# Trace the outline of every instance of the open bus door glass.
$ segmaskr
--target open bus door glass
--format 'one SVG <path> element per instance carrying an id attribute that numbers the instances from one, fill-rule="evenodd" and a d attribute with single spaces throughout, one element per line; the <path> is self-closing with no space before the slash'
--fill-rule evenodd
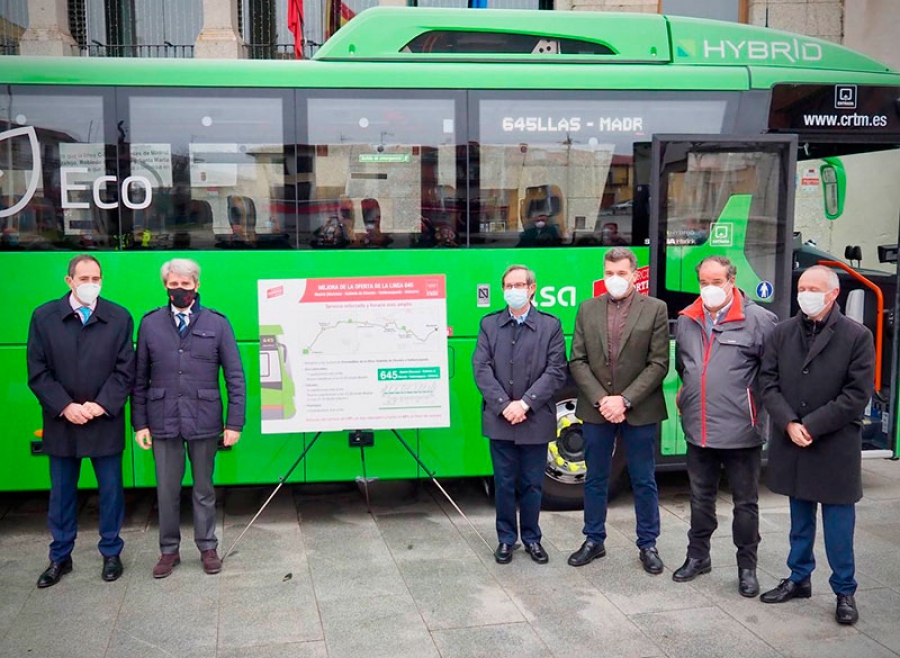
<path id="1" fill-rule="evenodd" d="M 797 187 L 794 218 L 794 238 L 795 280 L 804 269 L 822 262 L 837 263 L 841 291 L 837 302 L 846 316 L 866 326 L 874 335 L 876 350 L 876 395 L 863 418 L 863 449 L 871 456 L 881 456 L 871 451 L 896 450 L 896 435 L 892 425 L 891 405 L 896 404 L 897 354 L 894 305 L 897 299 L 898 277 L 896 254 L 900 208 L 900 188 L 896 183 L 900 175 L 900 149 L 891 144 L 862 142 L 842 145 L 839 151 L 829 142 L 802 144 L 797 165 Z"/>
<path id="2" fill-rule="evenodd" d="M 793 226 L 796 138 L 792 136 L 762 136 L 751 139 L 697 136 L 656 136 L 652 142 L 651 203 L 651 293 L 667 302 L 672 319 L 699 296 L 696 267 L 706 257 L 715 255 L 728 257 L 737 269 L 737 285 L 750 299 L 770 309 L 782 320 L 790 315 L 792 253 L 790 246 Z"/>

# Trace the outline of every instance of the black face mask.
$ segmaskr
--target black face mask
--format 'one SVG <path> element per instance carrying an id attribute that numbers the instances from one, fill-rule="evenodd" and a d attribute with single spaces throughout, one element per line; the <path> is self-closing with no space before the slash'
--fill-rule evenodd
<path id="1" fill-rule="evenodd" d="M 174 288 L 176 289 L 167 289 L 168 300 L 177 308 L 182 309 L 189 308 L 195 300 L 197 292 L 195 289 Z"/>

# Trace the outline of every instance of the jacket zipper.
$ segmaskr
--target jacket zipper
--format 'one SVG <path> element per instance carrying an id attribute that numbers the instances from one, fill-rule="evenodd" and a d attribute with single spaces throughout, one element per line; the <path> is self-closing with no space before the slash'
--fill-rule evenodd
<path id="1" fill-rule="evenodd" d="M 708 362 L 710 357 L 713 343 L 715 339 L 715 332 L 711 330 L 710 337 L 707 342 L 706 351 L 704 357 L 701 375 L 701 446 L 705 447 L 707 442 L 706 419 L 706 378 Z"/>
<path id="2" fill-rule="evenodd" d="M 749 387 L 746 389 L 747 393 L 748 407 L 750 414 L 751 423 L 755 427 L 757 423 L 756 420 L 756 410 L 751 391 Z"/>

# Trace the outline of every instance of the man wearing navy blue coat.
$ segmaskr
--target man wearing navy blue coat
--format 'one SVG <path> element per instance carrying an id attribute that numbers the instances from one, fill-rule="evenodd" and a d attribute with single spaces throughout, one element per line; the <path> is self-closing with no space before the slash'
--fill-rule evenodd
<path id="1" fill-rule="evenodd" d="M 215 495 L 213 472 L 219 436 L 223 436 L 225 446 L 232 446 L 239 440 L 245 418 L 245 377 L 234 333 L 228 319 L 217 311 L 201 306 L 199 298 L 200 270 L 198 263 L 187 259 L 173 259 L 162 266 L 161 274 L 169 303 L 143 316 L 138 333 L 137 368 L 132 420 L 136 433 L 135 438 L 140 447 L 153 450 L 157 483 L 161 556 L 153 571 L 154 578 L 167 577 L 180 562 L 180 494 L 185 468 L 185 448 L 190 459 L 193 482 L 193 514 L 195 543 L 200 552 L 203 570 L 210 575 L 221 571 L 222 564 L 217 552 Z M 228 399 L 225 421 L 219 383 L 220 368 L 224 375 Z"/>
<path id="2" fill-rule="evenodd" d="M 499 543 L 494 555 L 497 563 L 510 563 L 517 538 L 521 536 L 525 549 L 536 563 L 546 563 L 549 557 L 541 545 L 541 531 L 538 523 L 548 443 L 556 438 L 557 429 L 555 394 L 565 384 L 567 368 L 565 342 L 559 319 L 532 306 L 536 286 L 534 272 L 523 266 L 514 264 L 508 268 L 501 279 L 506 307 L 482 318 L 473 359 L 475 382 L 483 397 L 482 422 L 484 436 L 489 437 L 495 484 L 496 525 Z M 517 502 L 519 510 L 519 524 L 516 518 Z"/>
<path id="3" fill-rule="evenodd" d="M 77 486 L 83 457 L 90 458 L 98 481 L 100 541 L 98 547 L 103 558 L 102 579 L 114 582 L 122 573 L 120 554 L 124 545 L 120 532 L 124 517 L 122 462 L 125 429 L 124 408 L 134 381 L 133 320 L 126 309 L 100 296 L 102 275 L 100 263 L 92 255 L 79 255 L 71 259 L 65 280 L 71 291 L 60 299 L 47 302 L 34 311 L 29 329 L 27 348 L 28 384 L 40 403 L 43 417 L 43 449 L 49 458 L 51 484 L 48 521 L 53 539 L 50 545 L 50 565 L 40 576 L 36 586 L 43 588 L 54 585 L 73 568 L 71 556 L 77 532 Z"/>

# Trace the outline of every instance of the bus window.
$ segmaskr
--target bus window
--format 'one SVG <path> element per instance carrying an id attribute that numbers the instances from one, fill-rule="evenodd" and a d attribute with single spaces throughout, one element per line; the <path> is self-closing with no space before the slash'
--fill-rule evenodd
<path id="1" fill-rule="evenodd" d="M 470 208 L 474 216 L 471 246 L 553 247 L 558 246 L 646 246 L 648 237 L 648 215 L 640 201 L 635 207 L 636 194 L 647 185 L 636 177 L 635 145 L 646 143 L 652 133 L 720 133 L 726 120 L 727 100 L 721 94 L 702 100 L 663 93 L 628 97 L 607 92 L 612 98 L 600 101 L 582 94 L 568 99 L 533 92 L 525 99 L 520 92 L 480 92 L 485 98 L 478 102 L 478 146 L 472 150 L 473 198 Z"/>
<path id="2" fill-rule="evenodd" d="M 123 208 L 122 216 L 130 237 L 129 246 L 136 249 L 201 249 L 294 248 L 297 236 L 292 233 L 294 202 L 285 180 L 285 100 L 273 93 L 272 97 L 260 97 L 257 89 L 251 97 L 246 92 L 219 90 L 208 92 L 194 91 L 175 96 L 169 91 L 139 91 L 130 92 L 125 130 L 127 137 L 121 156 L 130 174 L 149 181 L 146 207 L 134 209 Z"/>
<path id="3" fill-rule="evenodd" d="M 0 250 L 36 249 L 72 249 L 87 250 L 116 248 L 119 230 L 114 208 L 117 194 L 103 177 L 115 172 L 114 149 L 104 132 L 105 120 L 111 105 L 111 94 L 104 92 L 50 90 L 5 86 L 0 96 L 0 183 Z"/>
<path id="4" fill-rule="evenodd" d="M 705 257 L 711 255 L 726 255 L 737 267 L 737 284 L 752 300 L 769 303 L 771 282 L 767 289 L 763 283 L 776 281 L 776 256 L 779 192 L 779 160 L 776 154 L 756 151 L 740 152 L 689 152 L 683 171 L 672 171 L 667 174 L 666 188 L 668 197 L 666 243 L 670 247 L 683 247 L 675 259 L 676 250 L 670 250 L 666 271 L 666 288 L 670 291 L 679 291 L 693 295 L 699 294 L 695 267 Z"/>
<path id="5" fill-rule="evenodd" d="M 810 265 L 817 259 L 843 260 L 848 247 L 859 247 L 862 257 L 858 263 L 854 259 L 853 266 L 874 274 L 881 273 L 892 275 L 896 272 L 896 264 L 879 262 L 878 246 L 897 242 L 898 220 L 900 216 L 900 188 L 896 185 L 900 177 L 900 149 L 893 149 L 851 153 L 836 157 L 826 156 L 798 161 L 795 213 L 795 230 L 799 235 L 802 247 L 797 257 L 801 269 Z M 838 213 L 835 197 L 825 191 L 828 186 L 839 187 L 843 195 Z"/>
<path id="6" fill-rule="evenodd" d="M 390 246 L 393 242 L 393 238 L 382 230 L 381 225 L 381 213 L 380 206 L 377 199 L 367 198 L 362 200 L 361 205 L 364 233 L 360 235 L 359 245 L 363 247 L 378 248 L 382 248 Z"/>
<path id="7" fill-rule="evenodd" d="M 298 216 L 300 243 L 316 248 L 386 248 L 405 247 L 424 248 L 465 246 L 467 236 L 465 221 L 465 178 L 460 176 L 461 170 L 456 125 L 456 100 L 428 98 L 413 92 L 406 92 L 410 97 L 314 97 L 307 100 L 307 144 L 299 146 L 298 153 L 310 155 L 298 158 L 298 172 L 303 168 L 305 196 L 301 193 Z"/>

